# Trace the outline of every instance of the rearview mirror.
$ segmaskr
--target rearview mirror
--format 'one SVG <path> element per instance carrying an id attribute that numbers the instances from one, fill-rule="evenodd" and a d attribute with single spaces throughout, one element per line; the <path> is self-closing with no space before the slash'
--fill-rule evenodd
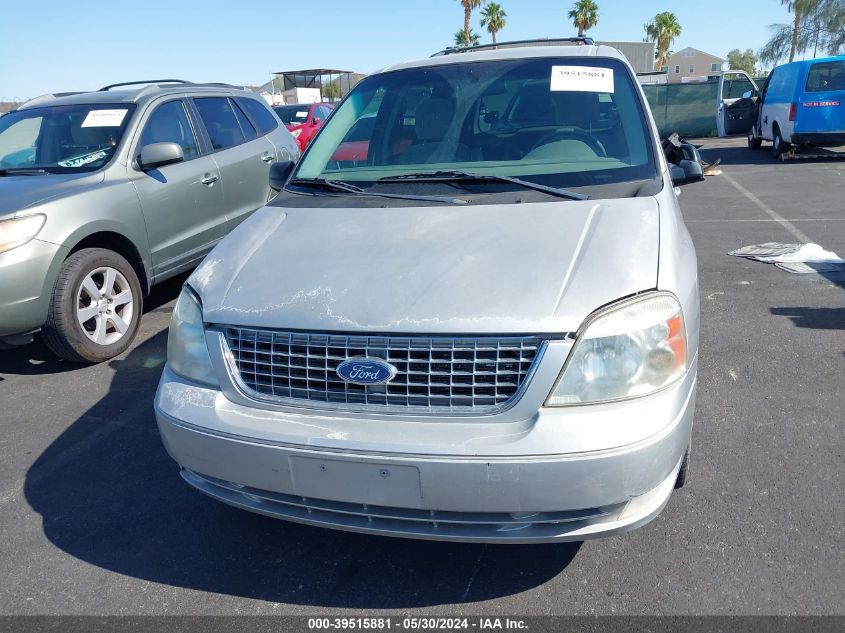
<path id="1" fill-rule="evenodd" d="M 271 188 L 275 191 L 281 191 L 287 182 L 294 168 L 294 162 L 289 160 L 285 161 L 274 162 L 270 167 L 269 174 L 269 183 Z"/>
<path id="2" fill-rule="evenodd" d="M 138 161 L 140 168 L 145 171 L 155 169 L 170 164 L 181 162 L 185 159 L 182 148 L 178 144 L 171 142 L 160 142 L 146 145 L 142 148 Z"/>
<path id="3" fill-rule="evenodd" d="M 320 125 L 322 121 L 320 118 L 315 117 L 312 121 L 313 125 Z"/>

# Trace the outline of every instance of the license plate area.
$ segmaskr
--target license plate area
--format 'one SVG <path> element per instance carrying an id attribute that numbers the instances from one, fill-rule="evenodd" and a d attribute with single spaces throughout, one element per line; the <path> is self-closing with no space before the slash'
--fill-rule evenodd
<path id="1" fill-rule="evenodd" d="M 291 456 L 289 460 L 293 485 L 296 495 L 318 499 L 375 505 L 410 508 L 420 508 L 422 503 L 419 471 L 417 467 L 342 460 Z"/>

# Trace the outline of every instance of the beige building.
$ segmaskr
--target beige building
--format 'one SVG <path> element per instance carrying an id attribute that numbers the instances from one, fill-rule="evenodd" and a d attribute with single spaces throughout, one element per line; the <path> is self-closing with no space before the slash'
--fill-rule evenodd
<path id="1" fill-rule="evenodd" d="M 668 74 L 668 81 L 674 83 L 702 81 L 707 81 L 708 77 L 720 75 L 726 60 L 691 47 L 687 47 L 673 54 L 668 58 L 666 63 L 660 70 Z"/>

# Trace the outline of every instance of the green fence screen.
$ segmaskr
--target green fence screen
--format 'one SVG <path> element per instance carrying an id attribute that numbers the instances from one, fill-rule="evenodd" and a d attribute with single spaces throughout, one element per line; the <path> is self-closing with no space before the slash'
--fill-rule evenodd
<path id="1" fill-rule="evenodd" d="M 718 82 L 707 82 L 705 83 L 675 84 L 648 84 L 642 86 L 651 109 L 661 137 L 667 137 L 675 132 L 684 137 L 699 137 L 716 136 L 716 107 Z"/>

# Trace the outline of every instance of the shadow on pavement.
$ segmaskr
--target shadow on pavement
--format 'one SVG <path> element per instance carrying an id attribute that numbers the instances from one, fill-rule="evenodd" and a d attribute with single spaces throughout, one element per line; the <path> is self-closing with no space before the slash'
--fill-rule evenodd
<path id="1" fill-rule="evenodd" d="M 0 374 L 21 375 L 35 375 L 58 374 L 78 369 L 84 365 L 57 358 L 41 341 L 40 336 L 36 335 L 35 341 L 30 344 L 10 349 L 0 350 Z M 183 274 L 154 287 L 151 292 L 144 300 L 144 314 L 159 310 L 163 306 L 177 297 L 188 274 Z"/>
<path id="2" fill-rule="evenodd" d="M 115 372 L 109 393 L 73 423 L 39 458 L 27 473 L 24 490 L 26 500 L 42 517 L 44 534 L 57 548 L 87 563 L 127 576 L 163 584 L 268 601 L 347 608 L 406 608 L 484 600 L 525 591 L 558 575 L 576 556 L 580 543 L 524 547 L 453 544 L 375 537 L 296 525 L 232 509 L 207 498 L 189 488 L 178 475 L 177 466 L 166 453 L 159 438 L 152 410 L 153 397 L 162 366 L 150 367 L 149 359 L 161 357 L 166 345 L 166 331 L 161 331 L 121 360 L 111 361 Z"/>
<path id="3" fill-rule="evenodd" d="M 773 169 L 792 163 L 812 164 L 835 163 L 841 163 L 845 157 L 845 151 L 839 156 L 832 156 L 820 158 L 806 158 L 781 160 L 774 158 L 770 150 L 770 144 L 765 144 L 760 150 L 752 150 L 745 146 L 721 147 L 709 145 L 707 139 L 695 141 L 701 144 L 700 153 L 704 161 L 712 162 L 721 157 L 721 165 L 758 165 L 769 166 Z M 714 138 L 712 142 L 719 142 Z"/>
<path id="4" fill-rule="evenodd" d="M 825 308 L 793 307 L 791 308 L 770 308 L 770 312 L 776 316 L 784 316 L 789 318 L 796 327 L 816 329 L 845 329 L 845 308 Z"/>

